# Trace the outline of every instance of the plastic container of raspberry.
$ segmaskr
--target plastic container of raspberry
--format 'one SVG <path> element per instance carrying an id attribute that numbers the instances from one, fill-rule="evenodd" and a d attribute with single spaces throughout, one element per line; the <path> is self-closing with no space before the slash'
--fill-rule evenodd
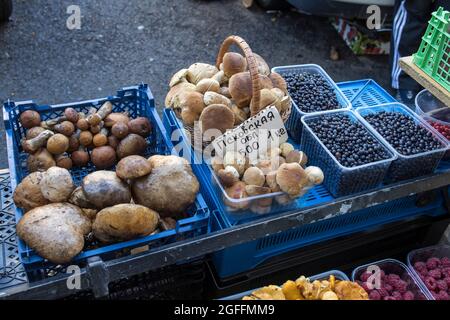
<path id="1" fill-rule="evenodd" d="M 333 270 L 326 272 L 310 277 L 309 278 L 311 282 L 318 280 L 324 280 L 329 279 L 330 275 L 334 275 L 336 280 L 346 281 L 350 280 L 346 274 L 341 271 L 337 270 Z M 229 301 L 238 300 L 242 300 L 245 296 L 249 296 L 250 295 L 255 291 L 258 289 L 254 289 L 244 292 L 243 292 L 230 296 L 220 299 L 221 300 L 231 300 Z"/>
<path id="2" fill-rule="evenodd" d="M 378 187 L 383 181 L 392 162 L 397 158 L 385 141 L 379 139 L 374 131 L 367 126 L 353 111 L 347 110 L 335 110 L 303 116 L 301 120 L 303 124 L 303 130 L 301 143 L 302 149 L 309 157 L 309 165 L 320 167 L 323 170 L 325 178 L 323 184 L 330 193 L 336 198 L 353 194 L 369 190 Z M 354 122 L 360 123 L 367 131 L 370 136 L 381 144 L 389 158 L 353 167 L 346 167 L 341 164 L 321 141 L 313 131 L 308 124 L 327 115 L 346 115 Z"/>
<path id="3" fill-rule="evenodd" d="M 356 112 L 362 119 L 390 148 L 398 158 L 392 163 L 387 176 L 387 181 L 392 182 L 411 179 L 434 173 L 440 162 L 443 158 L 449 148 L 449 143 L 445 137 L 444 137 L 423 119 L 404 105 L 399 103 L 390 103 L 377 106 L 356 108 Z M 390 145 L 381 134 L 376 131 L 364 118 L 366 115 L 380 113 L 382 112 L 397 112 L 412 118 L 416 124 L 424 128 L 433 135 L 434 139 L 438 141 L 441 145 L 441 148 L 408 156 L 402 154 Z"/>
<path id="4" fill-rule="evenodd" d="M 318 65 L 314 64 L 303 64 L 305 65 L 300 65 L 280 66 L 272 68 L 272 72 L 276 72 L 283 76 L 290 73 L 299 74 L 306 72 L 312 74 L 317 74 L 321 75 L 324 80 L 333 88 L 339 105 L 339 109 L 351 109 L 352 105 L 345 95 L 338 86 L 326 72 L 323 68 Z M 303 112 L 292 99 L 292 104 L 293 106 L 290 117 L 287 121 L 286 126 L 292 139 L 297 143 L 301 141 L 302 127 L 301 117 L 313 113 L 309 113 Z"/>
<path id="5" fill-rule="evenodd" d="M 415 102 L 416 110 L 415 108 L 416 113 L 429 123 L 431 126 L 439 132 L 450 142 L 450 108 L 434 96 L 426 89 L 424 89 L 416 95 Z M 444 157 L 445 160 L 450 160 L 450 151 L 448 151 Z"/>
<path id="6" fill-rule="evenodd" d="M 414 300 L 432 300 L 432 298 L 428 291 L 425 291 L 421 284 L 416 277 L 408 267 L 403 263 L 397 260 L 393 259 L 385 259 L 357 267 L 352 274 L 352 281 L 357 281 L 362 282 L 361 277 L 363 273 L 368 271 L 374 275 L 373 282 L 371 281 L 372 284 L 376 285 L 377 280 L 376 279 L 377 268 L 385 273 L 385 275 L 395 274 L 402 280 L 406 282 L 406 288 L 400 291 L 408 291 L 412 292 L 414 296 Z M 381 288 L 378 289 L 383 290 L 383 281 L 381 281 Z M 403 294 L 405 292 L 400 292 Z"/>
<path id="7" fill-rule="evenodd" d="M 436 258 L 440 259 L 444 258 L 448 258 L 450 264 L 450 245 L 437 245 L 433 246 L 417 249 L 410 252 L 407 257 L 407 262 L 408 266 L 412 273 L 416 278 L 423 288 L 423 290 L 432 298 L 430 299 L 436 300 L 431 291 L 427 287 L 419 271 L 415 269 L 414 265 L 418 262 L 422 262 L 426 263 L 428 259 L 432 258 Z M 440 265 L 444 268 L 448 268 L 448 274 L 450 277 L 450 267 Z M 447 289 L 447 294 L 450 294 L 450 285 Z M 443 279 L 447 277 L 444 276 Z"/>

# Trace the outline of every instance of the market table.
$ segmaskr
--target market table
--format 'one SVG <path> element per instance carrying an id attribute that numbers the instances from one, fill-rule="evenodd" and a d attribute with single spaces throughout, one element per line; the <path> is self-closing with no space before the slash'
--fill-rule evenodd
<path id="1" fill-rule="evenodd" d="M 318 220 L 330 218 L 412 195 L 441 188 L 447 193 L 447 187 L 450 181 L 450 169 L 429 176 L 384 187 L 368 192 L 337 199 L 326 204 L 301 210 L 288 212 L 279 215 L 261 219 L 251 223 L 235 226 L 225 230 L 208 234 L 168 245 L 135 255 L 107 261 L 103 261 L 96 257 L 90 259 L 86 268 L 81 269 L 80 278 L 81 290 L 92 290 L 97 297 L 108 295 L 108 284 L 114 281 L 190 260 L 200 257 L 227 247 L 240 244 Z M 23 273 L 17 256 L 15 256 L 16 265 L 10 266 L 0 265 L 0 299 L 55 299 L 71 295 L 75 292 L 67 287 L 67 281 L 71 274 L 59 274 L 40 281 L 29 283 Z M 11 201 L 11 191 L 8 185 L 8 171 L 3 169 L 0 173 L 2 180 L 2 214 L 6 216 L 13 205 Z M 13 253 L 15 244 L 10 243 L 6 246 L 2 241 L 2 257 L 9 256 Z M 2 226 L 1 233 L 15 228 L 13 217 Z M 7 276 L 12 277 L 14 281 L 4 284 Z M 450 213 L 450 207 L 448 201 L 445 205 Z"/>

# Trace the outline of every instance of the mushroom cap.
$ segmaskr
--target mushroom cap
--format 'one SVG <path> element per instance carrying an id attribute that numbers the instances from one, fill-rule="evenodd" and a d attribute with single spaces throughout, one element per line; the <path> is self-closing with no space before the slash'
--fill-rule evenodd
<path id="1" fill-rule="evenodd" d="M 83 150 L 77 150 L 71 154 L 71 158 L 73 163 L 73 166 L 78 167 L 82 167 L 86 166 L 89 162 L 90 158 L 89 154 L 85 151 Z"/>
<path id="2" fill-rule="evenodd" d="M 226 189 L 225 190 L 227 196 L 232 199 L 240 200 L 248 197 L 248 196 L 245 190 L 246 185 L 243 181 L 238 181 L 230 187 Z M 249 201 L 241 201 L 237 202 L 233 201 L 229 201 L 225 196 L 224 198 L 224 203 L 231 208 L 236 210 L 249 208 L 247 207 L 251 206 Z"/>
<path id="3" fill-rule="evenodd" d="M 151 134 L 152 130 L 152 125 L 149 119 L 145 117 L 138 117 L 128 122 L 129 132 L 140 135 L 145 138 L 149 136 Z"/>
<path id="4" fill-rule="evenodd" d="M 96 171 L 86 176 L 82 182 L 82 188 L 86 199 L 98 209 L 100 210 L 104 208 L 113 206 L 117 204 L 126 203 L 131 203 L 131 194 L 129 186 L 117 176 L 115 172 L 111 171 L 107 171 L 99 170 L 101 171 Z"/>
<path id="5" fill-rule="evenodd" d="M 129 131 L 128 124 L 121 122 L 114 124 L 111 129 L 111 134 L 120 139 L 126 138 L 125 137 L 128 135 Z"/>
<path id="6" fill-rule="evenodd" d="M 33 127 L 37 127 L 40 126 L 41 120 L 40 114 L 36 111 L 32 110 L 27 110 L 23 112 L 22 112 L 20 116 L 20 122 L 24 128 L 29 129 Z"/>
<path id="7" fill-rule="evenodd" d="M 206 106 L 208 106 L 214 104 L 222 104 L 228 106 L 226 107 L 231 107 L 232 104 L 230 99 L 218 93 L 210 91 L 206 91 L 203 97 L 203 101 Z"/>
<path id="8" fill-rule="evenodd" d="M 266 175 L 272 171 L 274 171 L 278 169 L 281 165 L 285 163 L 285 161 L 283 157 L 278 156 L 274 156 L 269 159 L 260 160 L 255 166 L 262 170 L 265 175 Z"/>
<path id="9" fill-rule="evenodd" d="M 72 122 L 72 123 L 76 124 L 79 119 L 79 113 L 73 108 L 66 108 L 64 112 L 64 114 L 68 121 Z"/>
<path id="10" fill-rule="evenodd" d="M 246 60 L 241 54 L 233 52 L 228 52 L 224 55 L 223 60 L 223 70 L 226 76 L 230 77 L 235 74 L 240 72 L 244 72 L 247 68 L 247 62 Z"/>
<path id="11" fill-rule="evenodd" d="M 324 179 L 324 174 L 322 170 L 318 167 L 312 166 L 310 166 L 305 169 L 305 173 L 306 173 L 308 177 L 310 182 L 314 185 L 318 185 L 322 183 Z"/>
<path id="12" fill-rule="evenodd" d="M 305 166 L 308 160 L 307 156 L 306 155 L 303 151 L 293 150 L 286 155 L 286 162 L 289 163 L 298 163 L 303 167 Z"/>
<path id="13" fill-rule="evenodd" d="M 205 107 L 203 96 L 201 93 L 194 91 L 186 91 L 182 93 L 181 93 L 179 97 L 179 102 L 174 106 L 183 110 L 189 110 L 189 111 L 199 115 L 203 110 Z"/>
<path id="14" fill-rule="evenodd" d="M 246 185 L 245 189 L 247 194 L 250 196 L 256 196 L 260 195 L 269 194 L 271 193 L 271 189 L 267 187 L 260 186 L 254 185 Z"/>
<path id="15" fill-rule="evenodd" d="M 260 101 L 259 110 L 262 110 L 270 106 L 274 106 L 277 101 L 277 97 L 271 90 L 267 89 L 263 89 L 261 90 L 260 91 Z M 250 108 L 254 107 L 253 106 L 253 98 L 250 104 Z"/>
<path id="16" fill-rule="evenodd" d="M 243 176 L 243 181 L 248 185 L 252 185 L 261 187 L 264 185 L 265 181 L 265 176 L 262 170 L 257 167 L 249 167 L 245 172 Z"/>
<path id="17" fill-rule="evenodd" d="M 145 176 L 151 173 L 152 167 L 149 161 L 145 158 L 141 156 L 136 155 L 132 155 L 124 158 L 120 160 L 116 167 L 116 173 L 118 177 L 125 180 L 128 179 L 134 179 Z"/>
<path id="18" fill-rule="evenodd" d="M 193 63 L 188 69 L 187 75 L 187 79 L 190 83 L 197 84 L 200 80 L 213 77 L 219 70 L 214 66 L 209 64 L 203 63 Z"/>
<path id="19" fill-rule="evenodd" d="M 224 187 L 230 187 L 235 183 L 239 181 L 240 176 L 238 172 L 235 168 L 231 166 L 228 166 L 224 169 L 220 169 L 217 174 L 218 177 Z"/>
<path id="20" fill-rule="evenodd" d="M 36 153 L 32 154 L 29 155 L 27 161 L 27 167 L 29 172 L 41 171 L 45 171 L 51 167 L 55 166 L 57 164 L 56 163 L 52 154 L 45 148 L 40 148 Z"/>
<path id="21" fill-rule="evenodd" d="M 238 107 L 234 103 L 231 108 L 232 112 L 233 112 L 235 117 L 235 121 L 234 125 L 236 126 L 239 125 L 249 118 L 249 114 L 247 113 L 246 113 L 245 109 L 242 109 Z"/>
<path id="22" fill-rule="evenodd" d="M 260 84 L 260 89 L 269 89 L 269 90 L 273 89 L 272 81 L 271 81 L 269 77 L 265 75 L 259 74 Z"/>
<path id="23" fill-rule="evenodd" d="M 69 140 L 65 135 L 61 134 L 58 133 L 49 138 L 47 142 L 47 150 L 51 153 L 56 155 L 61 154 L 67 151 L 69 147 Z"/>
<path id="24" fill-rule="evenodd" d="M 274 88 L 277 88 L 281 90 L 285 93 L 287 92 L 287 86 L 286 82 L 283 77 L 279 74 L 275 72 L 272 72 L 269 76 L 270 79 Z"/>
<path id="25" fill-rule="evenodd" d="M 184 92 L 190 91 L 194 91 L 197 87 L 195 85 L 187 82 L 181 82 L 170 89 L 166 96 L 165 101 L 165 106 L 168 108 L 173 108 L 178 100 L 180 94 Z"/>
<path id="26" fill-rule="evenodd" d="M 75 188 L 70 172 L 66 169 L 58 167 L 51 167 L 45 172 L 43 177 L 40 183 L 41 191 L 45 198 L 54 203 L 62 203 L 67 201 Z"/>
<path id="27" fill-rule="evenodd" d="M 272 171 L 268 173 L 265 178 L 266 178 L 266 182 L 267 186 L 271 189 L 272 192 L 278 192 L 282 190 L 280 188 L 276 181 L 276 179 L 277 171 Z"/>
<path id="28" fill-rule="evenodd" d="M 104 120 L 104 127 L 109 128 L 110 128 L 115 124 L 119 122 L 128 123 L 130 120 L 129 116 L 123 113 L 110 113 Z"/>
<path id="29" fill-rule="evenodd" d="M 203 94 L 208 91 L 215 92 L 219 92 L 220 88 L 220 84 L 217 80 L 213 79 L 203 79 L 199 81 L 196 86 L 196 91 Z"/>
<path id="30" fill-rule="evenodd" d="M 122 140 L 120 142 L 117 148 L 117 155 L 119 159 L 121 159 L 130 155 L 139 155 L 144 153 L 147 147 L 147 142 L 142 136 L 135 134 L 131 133 L 126 137 Z"/>
<path id="31" fill-rule="evenodd" d="M 281 155 L 285 158 L 287 157 L 289 153 L 295 149 L 293 145 L 289 143 L 285 142 L 280 145 L 281 153 Z"/>
<path id="32" fill-rule="evenodd" d="M 248 106 L 252 98 L 252 83 L 250 74 L 247 70 L 247 72 L 242 72 L 234 74 L 229 80 L 229 85 L 228 87 L 233 100 L 239 108 L 243 108 Z"/>
<path id="33" fill-rule="evenodd" d="M 26 140 L 30 140 L 38 136 L 43 132 L 47 130 L 46 129 L 42 127 L 38 126 L 34 127 L 33 127 L 28 130 L 27 129 L 26 136 Z"/>
<path id="34" fill-rule="evenodd" d="M 19 208 L 21 208 L 27 211 L 37 207 L 39 207 L 47 204 L 51 202 L 47 199 L 46 199 L 41 191 L 40 183 L 45 175 L 41 172 L 34 172 L 25 177 L 17 186 L 14 192 L 13 197 L 15 205 Z"/>
<path id="35" fill-rule="evenodd" d="M 213 129 L 219 130 L 221 133 L 225 133 L 227 129 L 232 129 L 234 125 L 234 115 L 230 108 L 224 105 L 220 104 L 214 104 L 205 108 L 201 114 L 199 119 L 201 132 L 204 133 L 208 130 Z"/>
<path id="36" fill-rule="evenodd" d="M 100 170 L 110 168 L 116 164 L 116 151 L 110 146 L 103 146 L 95 148 L 94 148 L 91 153 L 91 160 L 95 167 Z"/>
<path id="37" fill-rule="evenodd" d="M 228 151 L 225 155 L 223 159 L 223 163 L 224 167 L 231 166 L 235 168 L 239 174 L 240 175 L 244 174 L 244 173 L 246 169 L 247 160 L 245 156 L 244 156 L 238 152 L 236 152 Z"/>
<path id="38" fill-rule="evenodd" d="M 173 155 L 152 155 L 148 160 L 148 161 L 153 169 L 158 167 L 165 166 L 180 166 L 185 167 L 183 168 L 187 170 L 191 170 L 190 166 L 189 161 L 184 158 Z"/>
<path id="39" fill-rule="evenodd" d="M 188 71 L 188 69 L 181 69 L 173 75 L 169 83 L 169 86 L 172 87 L 178 84 L 183 82 L 187 82 L 186 78 Z"/>
<path id="40" fill-rule="evenodd" d="M 282 191 L 294 197 L 300 195 L 304 187 L 308 185 L 309 181 L 308 177 L 304 169 L 297 163 L 284 163 L 277 171 L 276 180 Z"/>

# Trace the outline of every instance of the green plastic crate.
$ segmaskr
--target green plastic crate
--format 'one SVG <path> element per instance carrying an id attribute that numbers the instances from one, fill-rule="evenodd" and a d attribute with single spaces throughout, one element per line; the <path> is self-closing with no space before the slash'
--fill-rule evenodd
<path id="1" fill-rule="evenodd" d="M 413 62 L 426 73 L 445 88 L 450 91 L 450 25 L 450 12 L 440 7 L 437 11 L 433 13 L 426 32 L 422 39 L 421 45 L 417 53 L 414 56 Z"/>

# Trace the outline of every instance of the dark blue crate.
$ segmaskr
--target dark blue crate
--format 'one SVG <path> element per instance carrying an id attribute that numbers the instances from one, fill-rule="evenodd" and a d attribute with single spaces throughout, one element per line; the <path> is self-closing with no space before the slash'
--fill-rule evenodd
<path id="1" fill-rule="evenodd" d="M 360 107 L 371 106 L 393 102 L 397 101 L 385 90 L 372 79 L 365 79 L 362 80 L 343 82 L 337 84 L 340 89 L 351 103 L 353 109 Z"/>
<path id="2" fill-rule="evenodd" d="M 406 106 L 396 102 L 374 106 L 357 108 L 356 112 L 363 118 L 370 114 L 374 114 L 384 112 L 394 112 L 403 114 L 413 119 L 415 123 L 433 134 L 434 138 L 439 141 L 442 147 L 439 149 L 413 155 L 405 156 L 398 152 L 380 135 L 380 139 L 383 139 L 390 147 L 392 151 L 396 154 L 397 158 L 391 165 L 388 172 L 387 180 L 392 182 L 410 179 L 430 174 L 434 172 L 448 149 L 449 144 L 445 137 L 444 137 L 423 119 L 412 111 Z M 377 130 L 366 121 L 364 122 L 375 131 Z"/>
<path id="3" fill-rule="evenodd" d="M 323 170 L 325 178 L 323 184 L 330 192 L 334 197 L 340 197 L 369 190 L 377 187 L 381 185 L 388 171 L 390 164 L 396 158 L 394 154 L 385 142 L 381 139 L 370 129 L 367 126 L 353 111 L 345 110 L 338 110 L 310 115 L 302 117 L 303 129 L 301 146 L 303 150 L 309 158 L 309 165 L 318 166 Z M 359 123 L 364 126 L 370 135 L 383 146 L 389 158 L 383 160 L 354 167 L 346 167 L 341 164 L 320 140 L 310 127 L 309 124 L 314 121 L 318 121 L 322 118 L 335 115 L 343 115 L 347 117 L 354 123 Z"/>
<path id="4" fill-rule="evenodd" d="M 305 225 L 286 231 L 243 244 L 227 248 L 212 255 L 214 265 L 219 277 L 224 278 L 242 273 L 252 269 L 272 258 L 297 249 L 329 240 L 378 227 L 390 223 L 425 215 L 438 216 L 446 214 L 441 196 L 431 203 L 423 207 L 416 206 L 416 196 L 408 197 L 358 211 L 337 216 Z M 212 231 L 222 230 L 231 227 L 231 223 L 226 216 L 215 210 L 212 214 Z"/>
<path id="5" fill-rule="evenodd" d="M 309 277 L 309 281 L 313 282 L 317 280 L 328 280 L 332 275 L 334 276 L 336 280 L 346 281 L 350 280 L 346 274 L 341 271 L 337 270 L 332 270 L 327 272 Z M 227 297 L 221 299 L 219 300 L 234 301 L 241 300 L 246 296 L 253 294 L 251 293 L 258 289 L 254 289 L 248 291 L 237 294 Z"/>
<path id="6" fill-rule="evenodd" d="M 62 115 L 66 107 L 71 107 L 78 111 L 86 111 L 91 107 L 99 107 L 108 100 L 113 104 L 113 112 L 122 112 L 127 111 L 131 117 L 147 117 L 153 125 L 152 133 L 147 140 L 148 144 L 145 156 L 150 156 L 156 154 L 171 154 L 173 148 L 166 131 L 156 111 L 152 94 L 147 85 L 143 84 L 139 86 L 129 87 L 118 91 L 117 95 L 80 102 L 55 105 L 39 105 L 31 101 L 15 103 L 10 101 L 4 104 L 3 115 L 6 132 L 9 165 L 11 178 L 11 186 L 13 190 L 28 173 L 26 165 L 27 154 L 22 151 L 20 141 L 26 134 L 19 121 L 19 113 L 29 109 L 39 111 L 43 120 L 50 119 Z M 146 246 L 152 248 L 206 233 L 209 229 L 209 210 L 201 193 L 199 193 L 194 204 L 186 211 L 185 218 L 178 221 L 175 229 L 162 232 L 142 238 L 101 247 L 94 243 L 88 247 L 74 259 L 74 263 L 83 264 L 87 258 L 94 256 L 100 256 L 105 260 L 119 257 L 130 254 L 130 250 Z M 51 264 L 39 256 L 21 240 L 19 240 L 19 254 L 22 262 L 28 271 L 48 268 Z M 84 168 L 75 168 L 71 170 L 75 184 L 79 185 L 84 176 L 94 171 L 95 167 L 91 164 Z M 16 209 L 16 223 L 23 215 L 22 209 Z M 199 167 L 193 166 L 194 173 L 200 177 Z"/>

